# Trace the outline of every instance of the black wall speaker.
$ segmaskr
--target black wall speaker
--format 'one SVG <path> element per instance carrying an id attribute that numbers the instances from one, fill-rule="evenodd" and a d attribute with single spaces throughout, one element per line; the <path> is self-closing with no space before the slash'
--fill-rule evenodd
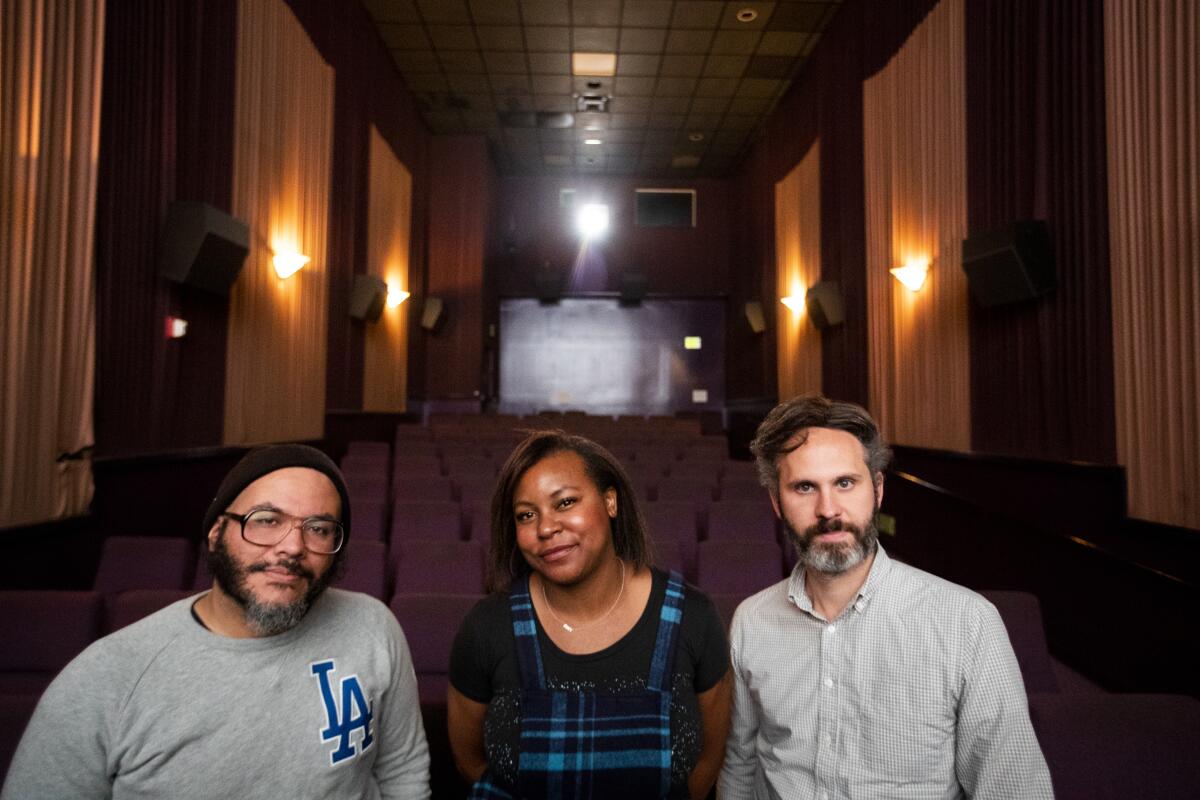
<path id="1" fill-rule="evenodd" d="M 1002 228 L 971 234 L 962 244 L 962 264 L 972 295 L 981 306 L 990 307 L 1034 299 L 1053 290 L 1056 284 L 1055 267 L 1049 233 L 1044 221 L 1018 221 Z"/>
<path id="2" fill-rule="evenodd" d="M 622 272 L 620 279 L 620 303 L 626 305 L 635 305 L 641 302 L 646 296 L 648 287 L 648 276 L 643 272 L 630 270 Z"/>
<path id="3" fill-rule="evenodd" d="M 823 329 L 841 324 L 844 320 L 844 310 L 842 294 L 838 282 L 834 281 L 823 281 L 813 285 L 806 291 L 805 302 L 810 319 L 818 329 Z"/>
<path id="4" fill-rule="evenodd" d="M 766 329 L 766 324 L 764 310 L 760 301 L 750 301 L 745 304 L 744 312 L 748 323 L 753 333 L 758 334 L 764 333 Z"/>
<path id="5" fill-rule="evenodd" d="M 367 274 L 355 274 L 352 287 L 350 301 L 350 317 L 371 322 L 379 321 L 384 309 L 387 295 L 387 285 L 382 279 L 376 276 Z"/>
<path id="6" fill-rule="evenodd" d="M 424 302 L 421 319 L 421 327 L 432 332 L 438 331 L 445 324 L 446 312 L 444 301 L 440 298 L 431 296 L 426 298 Z"/>
<path id="7" fill-rule="evenodd" d="M 203 202 L 177 201 L 169 207 L 163 236 L 160 274 L 167 279 L 218 294 L 228 294 L 239 273 L 249 250 L 249 230 L 245 223 Z"/>
<path id="8" fill-rule="evenodd" d="M 538 299 L 544 303 L 551 303 L 559 301 L 563 293 L 564 276 L 562 271 L 554 268 L 542 268 L 535 274 L 535 292 Z"/>

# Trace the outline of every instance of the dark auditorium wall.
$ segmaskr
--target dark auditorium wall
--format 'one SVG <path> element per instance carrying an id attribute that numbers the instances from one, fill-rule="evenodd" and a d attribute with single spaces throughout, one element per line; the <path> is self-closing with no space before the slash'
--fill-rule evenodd
<path id="1" fill-rule="evenodd" d="M 167 207 L 175 199 L 202 200 L 228 212 L 231 203 L 237 0 L 137 0 L 108 3 L 107 14 L 96 233 L 97 374 L 95 427 L 98 457 L 162 452 L 221 444 L 228 299 L 173 284 L 157 276 L 159 234 Z M 361 408 L 363 328 L 347 316 L 348 290 L 352 274 L 365 271 L 369 124 L 375 124 L 413 175 L 412 279 L 417 286 L 424 280 L 429 138 L 414 103 L 363 8 L 358 3 L 334 4 L 313 0 L 296 0 L 289 5 L 336 75 L 333 166 L 327 258 L 330 277 L 326 403 L 333 409 Z M 186 338 L 168 341 L 162 333 L 167 314 L 183 316 L 190 324 Z"/>
<path id="2" fill-rule="evenodd" d="M 1054 238 L 1060 284 L 1055 294 L 1034 304 L 985 311 L 971 308 L 972 446 L 975 450 L 1112 463 L 1115 455 L 1104 133 L 1102 5 L 1088 0 L 966 0 L 968 213 L 971 227 L 987 227 L 1030 216 L 1047 218 Z M 867 345 L 862 107 L 862 81 L 883 67 L 936 2 L 932 0 L 847 0 L 825 32 L 804 71 L 781 102 L 738 173 L 736 193 L 748 219 L 734 229 L 736 253 L 763 271 L 755 285 L 773 322 L 779 303 L 774 297 L 774 187 L 819 138 L 821 146 L 822 279 L 840 281 L 846 302 L 846 322 L 822 335 L 823 390 L 830 395 L 865 403 L 867 399 Z M 764 358 L 763 385 L 772 393 L 776 368 L 772 357 Z"/>

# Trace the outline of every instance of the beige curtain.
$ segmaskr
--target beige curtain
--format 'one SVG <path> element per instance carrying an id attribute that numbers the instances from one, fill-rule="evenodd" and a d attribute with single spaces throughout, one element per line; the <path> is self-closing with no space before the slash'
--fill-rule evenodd
<path id="1" fill-rule="evenodd" d="M 802 299 L 807 288 L 820 281 L 820 160 L 819 142 L 814 144 L 787 176 L 775 184 L 776 274 L 777 299 L 789 296 Z M 777 323 L 777 386 L 779 399 L 790 398 L 805 392 L 820 391 L 822 371 L 820 334 L 804 310 L 793 311 L 781 305 L 775 309 Z"/>
<path id="2" fill-rule="evenodd" d="M 961 240 L 966 236 L 965 95 L 963 0 L 941 0 L 883 69 L 863 83 L 867 258 L 869 405 L 890 440 L 903 444 L 959 450 L 970 449 L 969 362 L 966 280 L 961 268 Z M 924 288 L 914 293 L 899 284 L 888 271 L 917 259 L 930 263 Z"/>
<path id="3" fill-rule="evenodd" d="M 1118 459 L 1127 469 L 1130 516 L 1200 529 L 1200 91 L 1200 5 L 1193 0 L 1105 0 L 1105 44 L 1109 201 Z"/>
<path id="4" fill-rule="evenodd" d="M 332 136 L 334 75 L 283 0 L 241 0 L 239 6 L 233 180 L 233 214 L 250 225 L 252 248 L 231 294 L 226 379 L 224 441 L 228 444 L 321 438 L 325 404 L 328 271 L 325 263 Z M 308 255 L 311 262 L 289 278 L 280 280 L 273 268 L 273 255 L 292 252 Z"/>
<path id="5" fill-rule="evenodd" d="M 409 280 L 409 264 L 412 194 L 412 175 L 373 125 L 370 134 L 370 169 L 368 237 L 368 272 L 385 280 L 391 291 L 411 291 Z M 368 324 L 364 347 L 363 409 L 367 411 L 406 412 L 408 323 L 407 312 L 411 304 L 408 300 L 395 307 L 386 307 L 378 323 Z"/>
<path id="6" fill-rule="evenodd" d="M 0 20 L 0 337 L 0 528 L 81 514 L 88 508 L 92 493 L 91 460 L 95 348 L 93 242 L 102 68 L 104 4 L 101 0 L 5 0 Z"/>

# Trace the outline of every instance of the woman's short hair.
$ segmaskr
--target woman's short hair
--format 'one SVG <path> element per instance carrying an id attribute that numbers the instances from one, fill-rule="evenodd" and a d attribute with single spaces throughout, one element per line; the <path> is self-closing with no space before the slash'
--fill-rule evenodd
<path id="1" fill-rule="evenodd" d="M 617 515 L 610 522 L 614 548 L 618 557 L 637 568 L 649 566 L 651 559 L 644 521 L 632 484 L 617 459 L 606 449 L 592 440 L 558 430 L 547 430 L 532 433 L 516 447 L 501 469 L 491 500 L 491 544 L 489 552 L 487 583 L 488 592 L 506 590 L 513 579 L 529 573 L 531 569 L 517 548 L 514 506 L 514 497 L 518 484 L 528 470 L 547 457 L 560 452 L 573 452 L 582 459 L 587 475 L 601 494 L 611 488 L 617 494 Z"/>
<path id="2" fill-rule="evenodd" d="M 890 462 L 892 454 L 884 441 L 874 420 L 864 408 L 851 402 L 831 400 L 819 394 L 808 394 L 780 403 L 771 411 L 760 425 L 750 448 L 756 459 L 760 483 L 777 497 L 779 476 L 778 460 L 804 444 L 807 437 L 796 437 L 804 429 L 819 427 L 843 431 L 851 434 L 863 445 L 864 459 L 873 481 L 877 481 Z"/>

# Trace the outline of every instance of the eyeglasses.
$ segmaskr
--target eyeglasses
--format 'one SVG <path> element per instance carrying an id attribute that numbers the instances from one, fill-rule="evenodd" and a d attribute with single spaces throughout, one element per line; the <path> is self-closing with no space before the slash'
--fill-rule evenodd
<path id="1" fill-rule="evenodd" d="M 222 511 L 221 516 L 240 522 L 242 539 L 252 544 L 267 547 L 279 544 L 296 526 L 300 528 L 304 546 L 311 552 L 324 555 L 338 553 L 345 539 L 345 528 L 339 521 L 318 517 L 299 518 L 279 511 L 267 509 L 257 509 L 243 515 Z"/>

